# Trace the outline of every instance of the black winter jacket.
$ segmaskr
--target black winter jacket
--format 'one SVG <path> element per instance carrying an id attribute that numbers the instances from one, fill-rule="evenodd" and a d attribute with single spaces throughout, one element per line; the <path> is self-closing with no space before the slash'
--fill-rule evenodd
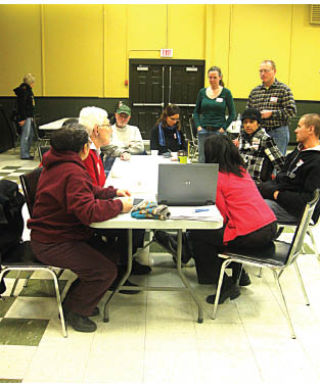
<path id="1" fill-rule="evenodd" d="M 301 150 L 301 144 L 295 150 L 286 156 L 284 165 L 281 172 L 277 174 L 275 181 L 268 181 L 262 184 L 259 189 L 264 198 L 273 199 L 273 191 L 280 190 L 276 201 L 292 215 L 299 217 L 302 213 L 307 202 L 311 200 L 313 193 L 317 188 L 320 189 L 320 146 L 311 149 Z M 320 205 L 318 202 L 312 219 L 317 222 L 320 212 Z"/>
<path id="2" fill-rule="evenodd" d="M 34 95 L 31 87 L 26 83 L 22 83 L 21 85 L 13 90 L 17 96 L 18 123 L 19 122 L 25 120 L 26 118 L 33 117 L 34 115 L 34 108 L 35 104 L 34 99 Z"/>
<path id="3" fill-rule="evenodd" d="M 151 130 L 150 139 L 150 150 L 159 150 L 159 154 L 163 154 L 167 152 L 178 152 L 178 150 L 187 150 L 187 146 L 185 140 L 184 134 L 180 130 L 181 142 L 181 146 L 179 143 L 175 131 L 169 130 L 165 128 L 163 130 L 165 142 L 165 146 L 160 145 L 159 140 L 159 127 L 157 123 Z"/>

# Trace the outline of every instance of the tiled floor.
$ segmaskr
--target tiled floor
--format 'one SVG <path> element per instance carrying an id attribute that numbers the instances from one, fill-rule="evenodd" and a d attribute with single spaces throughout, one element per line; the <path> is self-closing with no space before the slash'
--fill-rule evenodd
<path id="1" fill-rule="evenodd" d="M 271 273 L 264 271 L 262 278 L 257 277 L 257 270 L 249 269 L 252 285 L 242 288 L 240 297 L 219 307 L 216 321 L 209 318 L 212 307 L 205 303 L 206 295 L 213 292 L 212 286 L 198 286 L 194 267 L 183 268 L 202 303 L 205 310 L 204 324 L 197 324 L 197 310 L 191 298 L 183 292 L 147 292 L 134 295 L 116 295 L 110 310 L 110 323 L 103 323 L 100 316 L 94 318 L 98 325 L 97 332 L 90 334 L 78 333 L 69 327 L 67 340 L 62 337 L 55 299 L 46 293 L 53 290 L 46 286 L 39 275 L 33 274 L 27 288 L 23 288 L 24 280 L 20 279 L 16 291 L 21 297 L 7 298 L 0 305 L 0 382 L 66 382 L 71 383 L 174 384 L 188 383 L 197 384 L 276 384 L 284 383 L 320 384 L 320 357 L 319 353 L 320 329 L 320 263 L 308 248 L 309 254 L 300 257 L 300 265 L 311 303 L 311 307 L 306 307 L 293 268 L 283 275 L 284 287 L 297 335 L 297 340 L 291 340 Z M 144 282 L 154 285 L 175 284 L 179 282 L 170 256 L 154 248 L 150 251 L 154 263 L 152 274 L 146 277 L 133 277 L 131 281 Z M 38 165 L 38 161 L 21 161 L 15 154 L 0 154 L 0 172 L 7 171 L 6 166 L 21 168 L 9 173 L 5 178 L 17 177 L 21 170 L 29 170 Z M 74 276 L 70 271 L 64 271 L 60 280 L 65 292 Z M 12 274 L 7 280 L 7 296 L 13 283 Z M 284 234 L 283 238 L 289 238 L 291 234 Z M 102 310 L 104 298 L 99 305 Z M 28 231 L 23 237 L 28 238 Z"/>

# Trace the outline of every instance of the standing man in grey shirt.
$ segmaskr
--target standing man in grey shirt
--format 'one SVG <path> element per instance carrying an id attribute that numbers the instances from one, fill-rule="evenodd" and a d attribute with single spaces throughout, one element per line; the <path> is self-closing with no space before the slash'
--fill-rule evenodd
<path id="1" fill-rule="evenodd" d="M 281 151 L 284 156 L 289 142 L 289 118 L 293 117 L 297 114 L 296 104 L 292 93 L 289 87 L 283 83 L 279 82 L 275 77 L 276 71 L 276 64 L 271 60 L 264 60 L 260 65 L 259 71 L 262 84 L 256 87 L 251 91 L 246 108 L 254 108 L 260 111 L 262 119 L 261 125 L 265 128 L 267 132 L 274 140 L 280 151 Z"/>

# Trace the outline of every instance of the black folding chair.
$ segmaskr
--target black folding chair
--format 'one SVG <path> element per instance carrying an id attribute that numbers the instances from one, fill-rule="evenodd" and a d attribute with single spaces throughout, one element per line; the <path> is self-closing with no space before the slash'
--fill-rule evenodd
<path id="1" fill-rule="evenodd" d="M 272 271 L 283 302 L 285 313 L 290 329 L 292 338 L 295 339 L 296 337 L 291 319 L 283 291 L 279 279 L 286 268 L 293 264 L 296 270 L 305 299 L 306 305 L 310 304 L 302 279 L 300 271 L 297 264 L 297 259 L 301 252 L 303 247 L 304 239 L 306 233 L 314 210 L 319 199 L 319 190 L 316 190 L 311 201 L 307 203 L 305 209 L 297 226 L 291 243 L 278 240 L 273 241 L 269 246 L 260 251 L 237 252 L 226 250 L 218 256 L 225 260 L 222 265 L 220 273 L 216 296 L 214 305 L 212 318 L 215 319 L 225 270 L 232 262 L 263 268 L 268 268 Z"/>

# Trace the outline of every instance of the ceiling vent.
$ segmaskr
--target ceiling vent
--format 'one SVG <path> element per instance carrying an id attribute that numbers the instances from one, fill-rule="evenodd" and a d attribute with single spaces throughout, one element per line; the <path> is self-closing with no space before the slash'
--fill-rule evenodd
<path id="1" fill-rule="evenodd" d="M 310 6 L 310 24 L 315 24 L 320 25 L 320 6 L 319 4 L 315 4 Z"/>

